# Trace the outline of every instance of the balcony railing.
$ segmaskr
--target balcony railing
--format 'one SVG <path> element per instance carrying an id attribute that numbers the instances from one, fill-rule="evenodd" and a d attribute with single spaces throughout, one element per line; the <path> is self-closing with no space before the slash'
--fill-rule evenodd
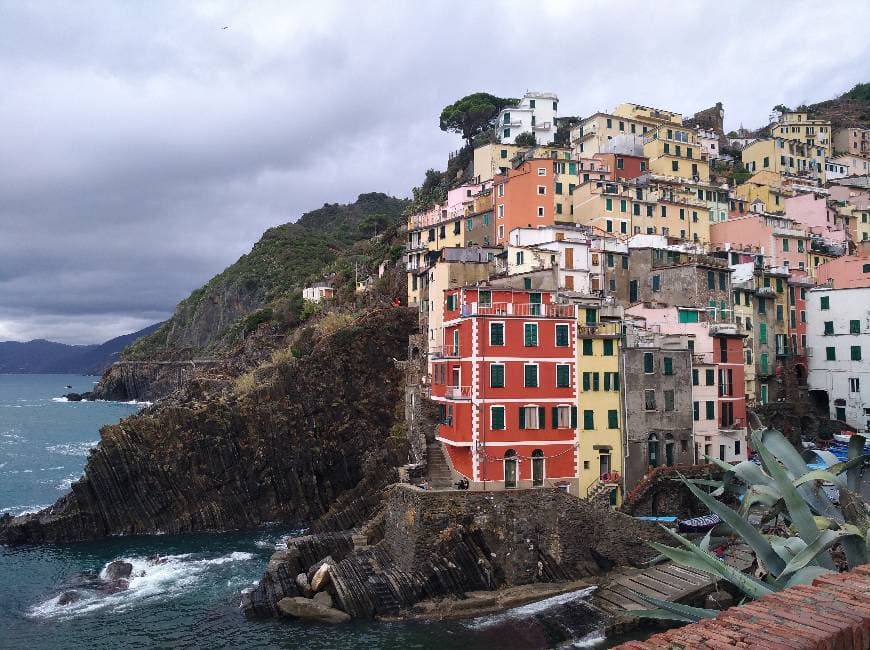
<path id="1" fill-rule="evenodd" d="M 746 425 L 742 419 L 738 418 L 729 424 L 720 424 L 719 428 L 720 432 L 725 433 L 732 434 L 736 432 L 744 430 Z"/>
<path id="2" fill-rule="evenodd" d="M 693 365 L 714 365 L 714 355 L 710 352 L 706 352 L 708 353 L 694 354 L 692 355 Z"/>
<path id="3" fill-rule="evenodd" d="M 580 323 L 577 328 L 579 337 L 616 337 L 620 336 L 622 332 L 620 323 Z"/>
<path id="4" fill-rule="evenodd" d="M 471 386 L 447 386 L 446 389 L 445 396 L 447 399 L 460 400 L 470 400 L 472 397 L 472 390 Z"/>
<path id="5" fill-rule="evenodd" d="M 448 345 L 438 346 L 432 346 L 430 349 L 431 355 L 435 358 L 456 358 L 460 357 L 460 349 L 459 345 L 449 344 Z"/>
<path id="6" fill-rule="evenodd" d="M 508 316 L 560 318 L 573 318 L 575 313 L 574 305 L 564 304 L 516 303 L 491 303 L 483 304 L 476 302 L 464 303 L 461 308 L 461 316 L 465 317 L 478 315 L 485 316 Z"/>

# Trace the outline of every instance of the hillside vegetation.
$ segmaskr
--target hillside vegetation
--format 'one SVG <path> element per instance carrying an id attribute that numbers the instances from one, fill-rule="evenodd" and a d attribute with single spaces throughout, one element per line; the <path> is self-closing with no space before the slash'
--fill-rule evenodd
<path id="1" fill-rule="evenodd" d="M 263 322 L 274 320 L 291 327 L 301 319 L 303 307 L 301 290 L 304 286 L 329 274 L 339 286 L 353 279 L 355 267 L 364 275 L 382 259 L 397 259 L 401 252 L 391 240 L 409 202 L 381 193 L 361 194 L 353 204 L 329 204 L 303 215 L 298 221 L 269 229 L 247 254 L 195 291 L 178 305 L 173 316 L 154 334 L 140 340 L 124 353 L 126 359 L 176 358 L 214 352 L 236 342 Z"/>

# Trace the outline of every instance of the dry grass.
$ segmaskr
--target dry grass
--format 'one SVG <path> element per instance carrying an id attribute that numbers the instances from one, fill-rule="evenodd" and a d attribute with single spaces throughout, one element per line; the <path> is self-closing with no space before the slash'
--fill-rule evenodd
<path id="1" fill-rule="evenodd" d="M 288 347 L 277 350 L 271 355 L 270 364 L 273 365 L 284 365 L 295 359 L 292 350 L 288 345 Z"/>
<path id="2" fill-rule="evenodd" d="M 341 329 L 349 325 L 353 320 L 353 316 L 346 314 L 342 314 L 334 312 L 330 312 L 323 317 L 316 325 L 318 333 L 322 336 L 328 336 Z"/>
<path id="3" fill-rule="evenodd" d="M 255 371 L 249 371 L 236 378 L 233 384 L 234 392 L 240 395 L 247 395 L 253 391 L 256 387 L 257 383 L 255 375 Z"/>

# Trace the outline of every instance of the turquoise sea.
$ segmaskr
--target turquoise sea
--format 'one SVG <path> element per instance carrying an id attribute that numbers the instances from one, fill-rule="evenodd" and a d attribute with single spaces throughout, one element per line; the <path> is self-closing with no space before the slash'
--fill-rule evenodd
<path id="1" fill-rule="evenodd" d="M 240 591 L 258 579 L 277 544 L 292 530 L 265 528 L 253 532 L 121 538 L 96 543 L 50 546 L 0 547 L 0 648 L 222 648 L 242 646 L 252 648 L 356 648 L 509 649 L 597 645 L 598 623 L 581 598 L 566 597 L 471 621 L 386 623 L 358 622 L 336 627 L 298 622 L 245 620 L 238 608 Z M 99 441 L 99 428 L 137 411 L 142 405 L 105 402 L 65 402 L 59 398 L 63 393 L 89 391 L 97 378 L 71 375 L 0 375 L 0 512 L 18 514 L 47 506 L 65 493 L 82 472 L 89 449 Z M 128 590 L 109 595 L 93 588 L 94 578 L 110 561 L 124 558 L 134 564 L 134 577 Z M 57 605 L 58 596 L 73 588 L 84 596 L 70 605 Z M 166 559 L 158 566 L 147 560 L 154 554 Z"/>

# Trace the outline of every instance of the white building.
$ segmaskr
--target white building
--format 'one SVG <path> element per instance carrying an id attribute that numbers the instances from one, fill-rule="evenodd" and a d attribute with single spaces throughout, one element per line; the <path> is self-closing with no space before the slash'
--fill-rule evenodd
<path id="1" fill-rule="evenodd" d="M 556 119 L 558 104 L 557 94 L 544 92 L 527 92 L 517 106 L 507 107 L 500 112 L 496 128 L 501 144 L 512 144 L 518 135 L 528 132 L 534 134 L 537 143 L 541 145 L 548 145 L 554 141 L 556 132 Z"/>
<path id="2" fill-rule="evenodd" d="M 697 129 L 698 136 L 702 151 L 706 152 L 710 161 L 717 159 L 721 156 L 719 149 L 719 137 L 714 130 L 707 129 Z"/>
<path id="3" fill-rule="evenodd" d="M 870 286 L 838 289 L 818 287 L 809 291 L 806 304 L 807 320 L 808 386 L 814 398 L 823 400 L 825 396 L 820 393 L 813 395 L 814 390 L 826 393 L 831 418 L 844 421 L 861 432 L 870 429 Z"/>
<path id="4" fill-rule="evenodd" d="M 561 227 L 551 226 L 538 228 L 516 228 L 509 233 L 509 241 L 507 263 L 508 273 L 512 275 L 537 270 L 549 269 L 557 266 L 559 275 L 559 287 L 584 294 L 590 294 L 590 240 L 586 230 L 570 226 Z"/>
<path id="5" fill-rule="evenodd" d="M 314 302 L 319 302 L 324 299 L 332 298 L 334 295 L 334 288 L 327 283 L 323 282 L 321 283 L 317 283 L 310 287 L 303 288 L 303 299 Z"/>

